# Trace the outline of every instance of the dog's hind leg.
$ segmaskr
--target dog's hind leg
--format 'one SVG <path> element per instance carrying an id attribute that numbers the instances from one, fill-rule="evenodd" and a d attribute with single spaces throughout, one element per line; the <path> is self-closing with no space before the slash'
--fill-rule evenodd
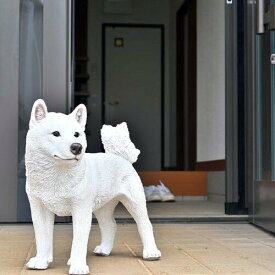
<path id="1" fill-rule="evenodd" d="M 129 194 L 124 196 L 121 201 L 135 220 L 137 224 L 138 229 L 143 245 L 143 258 L 146 260 L 157 260 L 161 257 L 161 253 L 158 249 L 156 245 L 154 236 L 153 232 L 153 228 L 148 216 L 145 197 L 142 185 L 139 183 L 135 184 L 131 182 L 128 183 L 135 188 L 130 190 L 129 189 Z M 136 180 L 138 179 L 133 179 Z"/>
<path id="2" fill-rule="evenodd" d="M 114 201 L 109 202 L 101 208 L 95 211 L 94 213 L 98 221 L 101 233 L 101 244 L 97 246 L 96 247 L 93 252 L 97 255 L 102 256 L 107 256 L 110 254 L 113 247 L 116 232 L 116 228 L 117 228 L 115 220 L 113 216 L 114 210 L 118 202 L 118 201 L 114 200 Z"/>

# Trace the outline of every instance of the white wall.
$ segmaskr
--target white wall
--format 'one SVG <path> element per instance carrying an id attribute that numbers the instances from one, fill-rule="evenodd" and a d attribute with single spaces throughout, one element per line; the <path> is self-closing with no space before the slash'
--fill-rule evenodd
<path id="1" fill-rule="evenodd" d="M 197 162 L 221 159 L 225 159 L 225 34 L 225 24 L 224 1 L 218 0 L 197 0 Z"/>
<path id="2" fill-rule="evenodd" d="M 90 60 L 88 68 L 88 71 L 90 75 L 89 86 L 91 93 L 88 103 L 90 111 L 90 115 L 88 119 L 88 129 L 91 130 L 91 135 L 88 139 L 89 144 L 93 144 L 93 146 L 89 148 L 89 151 L 96 152 L 101 150 L 101 143 L 99 133 L 101 126 L 101 67 L 101 53 L 102 55 L 101 46 L 102 23 L 129 23 L 152 24 L 163 24 L 165 27 L 165 166 L 172 166 L 170 159 L 171 143 L 175 146 L 175 142 L 170 142 L 170 126 L 171 128 L 170 121 L 173 120 L 175 124 L 175 118 L 171 119 L 170 112 L 171 108 L 170 99 L 170 92 L 175 93 L 175 90 L 170 91 L 170 63 L 169 59 L 170 51 L 170 37 L 169 33 L 170 15 L 170 0 L 143 0 L 133 1 L 133 14 L 109 14 L 104 13 L 104 0 L 89 0 L 88 15 L 88 55 Z M 171 157 L 175 159 L 175 147 Z"/>

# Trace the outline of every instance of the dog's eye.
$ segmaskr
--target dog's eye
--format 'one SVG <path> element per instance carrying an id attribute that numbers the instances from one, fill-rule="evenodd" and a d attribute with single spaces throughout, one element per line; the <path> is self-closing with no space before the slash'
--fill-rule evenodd
<path id="1" fill-rule="evenodd" d="M 80 136 L 79 132 L 75 132 L 74 135 L 75 137 L 79 137 Z"/>
<path id="2" fill-rule="evenodd" d="M 52 133 L 55 137 L 59 137 L 60 136 L 60 132 L 59 131 L 55 131 Z"/>

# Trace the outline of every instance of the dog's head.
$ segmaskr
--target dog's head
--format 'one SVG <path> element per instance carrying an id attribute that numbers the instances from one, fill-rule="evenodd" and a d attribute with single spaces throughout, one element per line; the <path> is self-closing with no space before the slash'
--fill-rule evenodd
<path id="1" fill-rule="evenodd" d="M 37 99 L 32 108 L 31 116 L 29 126 L 29 130 L 27 139 L 27 143 L 31 143 L 32 147 L 61 162 L 74 162 L 80 160 L 84 154 L 87 146 L 86 137 L 84 132 L 86 123 L 87 115 L 86 107 L 82 104 L 78 105 L 72 113 L 68 115 L 62 114 L 60 113 L 48 112 L 45 102 L 41 99 Z"/>

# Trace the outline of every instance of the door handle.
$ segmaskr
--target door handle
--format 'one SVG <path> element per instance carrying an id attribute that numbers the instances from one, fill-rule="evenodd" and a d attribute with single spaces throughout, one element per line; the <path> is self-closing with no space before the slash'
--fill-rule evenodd
<path id="1" fill-rule="evenodd" d="M 112 102 L 108 102 L 108 105 L 113 106 L 119 105 L 119 101 L 116 101 Z"/>
<path id="2" fill-rule="evenodd" d="M 263 0 L 257 0 L 256 6 L 257 26 L 257 30 L 256 30 L 258 34 L 262 34 L 265 32 L 265 28 L 264 25 L 267 24 L 269 30 L 274 30 L 275 28 L 275 4 L 270 4 L 268 8 L 269 8 L 267 12 L 265 14 L 265 1 Z"/>

